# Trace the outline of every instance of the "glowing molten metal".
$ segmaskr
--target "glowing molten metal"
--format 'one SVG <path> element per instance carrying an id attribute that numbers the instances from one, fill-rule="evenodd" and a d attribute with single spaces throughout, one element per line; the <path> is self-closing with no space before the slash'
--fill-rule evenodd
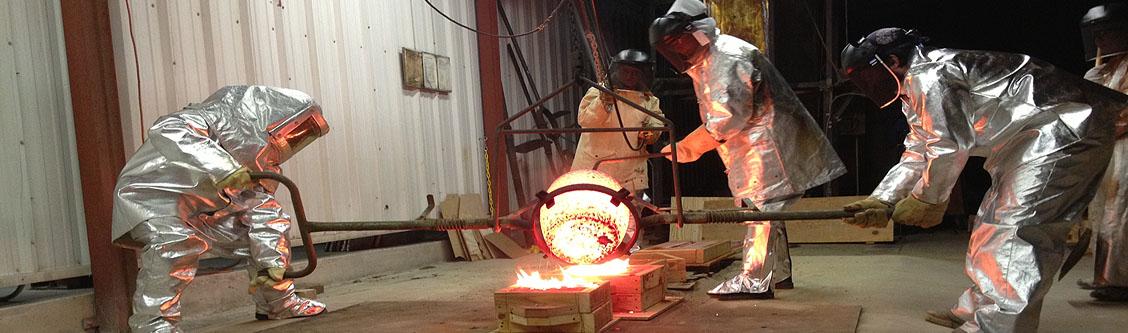
<path id="1" fill-rule="evenodd" d="M 518 273 L 518 278 L 513 287 L 518 287 L 539 290 L 559 289 L 584 288 L 594 287 L 599 284 L 579 277 L 571 276 L 565 273 L 560 277 L 553 277 L 549 278 L 541 276 L 540 272 L 534 271 L 530 273 L 520 269 Z"/>
<path id="2" fill-rule="evenodd" d="M 538 224 L 544 250 L 567 263 L 582 264 L 591 264 L 605 261 L 624 246 L 629 247 L 637 234 L 635 215 L 629 207 L 627 202 L 617 202 L 611 194 L 592 190 L 572 190 L 558 194 L 551 198 L 552 203 L 540 206 Z M 618 191 L 623 188 L 618 182 L 604 173 L 592 170 L 578 170 L 564 174 L 553 182 L 547 191 L 550 193 L 567 186 L 585 184 L 603 187 L 612 192 Z"/>
<path id="3" fill-rule="evenodd" d="M 519 269 L 517 282 L 512 286 L 536 290 L 588 288 L 597 286 L 601 280 L 607 277 L 626 274 L 629 270 L 629 261 L 621 258 L 612 260 L 602 264 L 590 265 L 576 265 L 559 268 L 559 276 L 542 276 L 540 272 L 535 271 L 529 272 Z"/>

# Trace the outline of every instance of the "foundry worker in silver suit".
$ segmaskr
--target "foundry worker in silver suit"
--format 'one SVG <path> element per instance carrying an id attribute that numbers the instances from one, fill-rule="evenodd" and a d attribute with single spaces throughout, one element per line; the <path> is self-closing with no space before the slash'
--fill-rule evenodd
<path id="1" fill-rule="evenodd" d="M 1128 139 L 1121 138 L 1116 141 L 1111 160 L 1089 209 L 1089 216 L 1095 235 L 1095 272 L 1092 280 L 1080 282 L 1083 287 L 1092 289 L 1091 296 L 1097 300 L 1123 302 L 1128 301 L 1128 207 Z M 1092 8 L 1082 20 L 1081 27 L 1087 60 L 1095 61 L 1095 66 L 1085 74 L 1085 78 L 1092 81 L 1123 93 L 1128 93 L 1128 4 L 1115 2 Z"/>
<path id="2" fill-rule="evenodd" d="M 925 38 L 912 31 L 886 27 L 843 49 L 841 62 L 844 74 L 882 108 L 900 100 L 910 129 L 900 163 L 891 169 L 869 198 L 847 205 L 845 210 L 858 212 L 846 222 L 864 226 L 884 226 L 889 220 L 882 209 L 894 208 L 893 222 L 924 227 L 940 224 L 953 186 L 970 155 L 986 157 L 985 168 L 992 176 L 992 188 L 987 192 L 976 217 L 964 268 L 972 283 L 951 310 L 929 312 L 928 321 L 970 332 L 1032 332 L 1037 330 L 1043 299 L 1069 251 L 1065 242 L 1071 227 L 1079 222 L 1109 160 L 1116 137 L 1123 130 L 1115 124 L 1128 105 L 1127 96 L 1058 69 L 1052 65 L 1025 55 L 997 52 L 926 48 Z"/>
<path id="3" fill-rule="evenodd" d="M 230 86 L 220 89 L 204 101 L 160 118 L 148 131 L 147 140 L 127 162 L 116 185 L 113 227 L 115 242 L 139 247 L 141 263 L 129 326 L 136 332 L 179 332 L 177 324 L 181 317 L 179 303 L 183 291 L 194 278 L 200 256 L 209 251 L 220 256 L 249 259 L 248 270 L 257 319 L 278 319 L 317 315 L 326 310 L 324 304 L 295 296 L 293 281 L 282 277 L 290 262 L 288 235 L 290 220 L 272 194 L 277 183 L 251 181 L 249 171 L 279 171 L 282 163 L 329 130 L 318 105 L 310 96 L 299 91 L 261 86 Z"/>
<path id="4" fill-rule="evenodd" d="M 761 51 L 751 44 L 732 36 L 719 34 L 715 21 L 707 16 L 704 4 L 697 0 L 677 0 L 665 15 L 654 21 L 650 28 L 650 42 L 674 67 L 692 78 L 703 124 L 677 143 L 677 160 L 682 163 L 695 161 L 704 153 L 716 149 L 726 166 L 729 186 L 739 205 L 764 211 L 779 211 L 798 200 L 806 190 L 823 184 L 845 173 L 845 167 L 813 119 L 781 75 Z M 743 272 L 707 292 L 722 299 L 739 298 L 773 298 L 775 288 L 792 288 L 791 263 L 783 221 L 766 222 L 749 222 L 743 250 Z M 671 152 L 668 145 L 663 151 Z"/>

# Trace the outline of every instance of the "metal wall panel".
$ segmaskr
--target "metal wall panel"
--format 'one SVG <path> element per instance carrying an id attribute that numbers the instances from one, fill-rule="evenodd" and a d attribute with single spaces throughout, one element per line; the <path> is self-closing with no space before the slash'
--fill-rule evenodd
<path id="1" fill-rule="evenodd" d="M 89 267 L 75 146 L 59 1 L 0 1 L 0 189 L 0 264 L 0 287 L 90 274 Z"/>
<path id="2" fill-rule="evenodd" d="M 219 87 L 234 84 L 264 84 L 298 89 L 312 94 L 322 105 L 333 131 L 287 164 L 284 171 L 302 187 L 306 210 L 313 220 L 355 220 L 414 218 L 425 206 L 425 194 L 482 193 L 486 192 L 476 40 L 474 34 L 445 21 L 420 0 L 355 0 L 321 1 L 271 0 L 233 1 L 207 0 L 169 1 L 150 0 L 130 1 L 131 13 L 123 0 L 114 1 L 115 61 L 118 71 L 127 154 L 140 147 L 142 132 L 158 117 L 204 98 Z M 440 94 L 403 89 L 401 82 L 399 52 L 404 47 L 451 57 L 452 93 Z M 566 57 L 554 57 L 567 52 L 564 43 L 551 36 L 561 34 L 566 20 L 559 20 L 549 32 L 527 38 L 526 51 L 543 91 L 563 81 L 571 65 Z M 531 27 L 552 8 L 540 1 L 507 1 L 515 27 Z M 474 26 L 474 2 L 470 1 L 431 1 L 455 20 Z M 503 59 L 506 92 L 512 111 L 526 106 L 507 59 Z M 127 14 L 131 14 L 138 59 L 135 63 Z M 135 66 L 140 69 L 140 89 L 137 82 Z M 557 103 L 554 109 L 575 107 Z"/>
<path id="3" fill-rule="evenodd" d="M 542 97 L 575 78 L 579 46 L 575 38 L 577 34 L 568 4 L 554 18 L 543 32 L 517 39 L 533 77 L 535 85 Z M 500 0 L 506 11 L 515 32 L 519 33 L 531 30 L 547 17 L 559 2 L 552 1 Z M 547 158 L 541 151 L 519 156 L 519 167 L 526 189 L 530 194 L 545 189 L 558 176 L 551 173 L 547 164 Z M 508 114 L 513 115 L 529 106 L 521 86 L 517 71 L 506 50 L 507 40 L 501 40 L 501 54 L 502 78 Z M 571 115 L 558 119 L 564 127 L 575 124 L 575 113 L 583 93 L 580 88 L 576 88 L 548 102 L 546 106 L 551 111 L 569 111 Z M 534 128 L 535 124 L 530 114 L 519 120 L 514 128 Z M 571 166 L 571 160 L 558 154 L 554 157 L 559 159 L 564 172 Z M 514 136 L 516 144 L 535 139 L 531 134 Z M 499 18 L 499 32 L 507 33 Z M 574 150 L 574 141 L 571 145 Z"/>
<path id="4" fill-rule="evenodd" d="M 349 0 L 333 1 L 260 0 L 246 1 L 195 0 L 185 1 L 130 1 L 131 13 L 121 0 L 114 5 L 115 60 L 118 70 L 127 155 L 141 145 L 140 135 L 156 118 L 203 99 L 221 86 L 241 84 L 273 85 L 306 91 L 320 102 L 332 129 L 328 136 L 316 142 L 284 166 L 285 173 L 300 185 L 310 219 L 336 221 L 416 217 L 425 206 L 425 194 L 484 193 L 485 185 L 476 43 L 474 34 L 444 21 L 421 1 L 384 0 L 378 1 Z M 451 57 L 452 92 L 445 95 L 402 88 L 399 56 L 403 47 Z M 459 21 L 473 23 L 473 1 L 433 1 L 441 9 Z M 127 13 L 131 15 L 141 81 L 139 90 Z"/>

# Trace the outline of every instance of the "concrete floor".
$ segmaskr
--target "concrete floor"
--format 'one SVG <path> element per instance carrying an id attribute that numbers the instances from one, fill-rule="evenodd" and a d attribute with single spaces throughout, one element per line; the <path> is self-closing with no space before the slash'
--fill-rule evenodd
<path id="1" fill-rule="evenodd" d="M 805 245 L 793 249 L 796 289 L 777 292 L 777 302 L 861 305 L 862 311 L 857 332 L 948 332 L 948 329 L 927 323 L 921 318 L 925 310 L 948 308 L 969 282 L 961 270 L 968 235 L 949 231 L 901 237 L 896 244 L 865 245 L 861 244 Z M 376 301 L 432 304 L 436 302 L 462 302 L 492 307 L 492 292 L 513 282 L 516 260 L 499 259 L 474 262 L 448 262 L 391 275 L 366 278 L 346 284 L 328 286 L 321 299 L 337 312 L 354 305 Z M 1041 332 L 1123 332 L 1128 325 L 1128 305 L 1094 303 L 1073 282 L 1092 273 L 1092 258 L 1087 258 L 1050 292 L 1042 312 Z M 255 322 L 250 320 L 254 309 L 246 308 L 206 320 L 184 323 L 190 331 L 247 332 L 274 329 L 309 329 L 312 322 L 303 323 L 299 320 Z M 455 316 L 468 331 L 489 331 L 493 314 L 488 311 L 467 310 L 462 314 L 437 314 L 419 308 L 419 323 L 445 322 Z M 732 265 L 716 275 L 700 280 L 692 297 L 696 297 L 733 273 L 739 265 Z M 367 325 L 379 325 L 380 311 L 359 315 L 369 318 L 353 328 L 357 331 L 387 331 Z M 322 322 L 336 331 L 351 324 Z"/>

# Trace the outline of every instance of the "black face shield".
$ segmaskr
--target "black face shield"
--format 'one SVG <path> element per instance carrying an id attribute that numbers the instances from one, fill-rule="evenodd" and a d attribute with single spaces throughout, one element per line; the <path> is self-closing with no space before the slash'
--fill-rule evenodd
<path id="1" fill-rule="evenodd" d="M 649 92 L 654 76 L 654 63 L 650 56 L 645 52 L 640 50 L 628 49 L 620 52 L 612 59 L 611 64 L 610 79 L 613 86 L 618 89 L 623 89 L 644 92 Z"/>
<path id="2" fill-rule="evenodd" d="M 842 54 L 844 75 L 864 94 L 880 107 L 884 108 L 895 102 L 899 97 L 901 86 L 900 80 L 884 62 L 875 54 L 870 53 L 868 61 L 857 59 L 867 56 L 867 52 L 859 46 L 847 45 Z M 847 59 L 852 59 L 849 65 Z"/>
<path id="3" fill-rule="evenodd" d="M 873 32 L 857 42 L 849 44 L 841 52 L 841 66 L 845 76 L 858 87 L 860 91 L 871 99 L 874 103 L 883 108 L 897 101 L 901 88 L 901 80 L 883 59 L 893 54 L 894 50 L 921 45 L 926 39 L 913 31 L 896 28 L 885 28 Z M 907 62 L 911 59 L 901 59 L 902 62 Z"/>
<path id="4" fill-rule="evenodd" d="M 1112 2 L 1104 5 L 1091 8 L 1083 18 L 1080 24 L 1085 55 L 1086 59 L 1090 61 L 1105 57 L 1128 53 L 1128 4 Z"/>
<path id="5" fill-rule="evenodd" d="M 676 70 L 683 73 L 700 61 L 706 52 L 711 41 L 705 33 L 695 28 L 692 23 L 697 20 L 707 18 L 706 15 L 691 16 L 678 12 L 674 12 L 657 19 L 650 25 L 650 43 L 658 52 L 663 55 Z"/>

